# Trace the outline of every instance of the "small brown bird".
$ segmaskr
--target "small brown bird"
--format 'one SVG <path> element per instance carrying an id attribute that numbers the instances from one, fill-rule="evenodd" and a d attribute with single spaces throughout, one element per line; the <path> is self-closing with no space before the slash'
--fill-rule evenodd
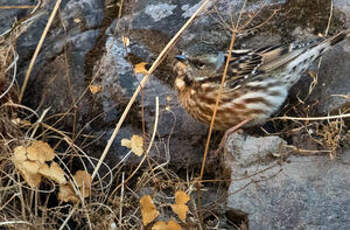
<path id="1" fill-rule="evenodd" d="M 320 39 L 304 42 L 297 42 L 286 45 L 271 46 L 253 50 L 248 49 L 244 50 L 233 50 L 229 61 L 229 65 L 217 111 L 214 125 L 214 129 L 224 131 L 245 121 L 249 121 L 244 127 L 259 125 L 264 124 L 269 117 L 278 110 L 285 100 L 288 94 L 289 89 L 299 80 L 303 73 L 309 68 L 310 64 L 318 58 L 333 46 L 350 35 L 350 30 L 340 32 L 340 33 L 327 39 Z M 183 55 L 175 56 L 178 61 L 174 67 L 174 70 L 177 75 L 175 82 L 175 87 L 178 92 L 179 99 L 184 108 L 196 119 L 206 124 L 210 124 L 216 102 L 216 98 L 218 93 L 227 56 L 223 52 L 215 55 L 211 54 L 193 57 L 187 57 Z"/>

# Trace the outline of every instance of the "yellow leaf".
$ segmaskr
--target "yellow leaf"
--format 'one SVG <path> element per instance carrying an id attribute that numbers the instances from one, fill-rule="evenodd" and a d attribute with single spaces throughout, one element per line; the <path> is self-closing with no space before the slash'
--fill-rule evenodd
<path id="1" fill-rule="evenodd" d="M 159 214 L 153 202 L 151 197 L 149 195 L 145 195 L 140 199 L 141 211 L 143 222 L 143 223 L 145 226 L 152 222 Z"/>
<path id="2" fill-rule="evenodd" d="M 152 228 L 152 230 L 182 230 L 181 226 L 176 222 L 172 220 L 171 219 L 168 223 L 162 222 L 164 221 L 159 221 L 154 224 Z"/>
<path id="3" fill-rule="evenodd" d="M 121 141 L 121 145 L 124 146 L 128 148 L 138 156 L 141 156 L 143 153 L 143 139 L 142 137 L 137 135 L 133 135 L 131 139 L 131 140 L 126 139 L 122 139 Z"/>
<path id="4" fill-rule="evenodd" d="M 85 171 L 81 170 L 79 170 L 75 173 L 74 178 L 77 184 L 82 197 L 85 198 L 89 196 L 90 194 L 90 188 L 92 180 L 91 175 Z M 72 186 L 72 184 L 61 184 L 60 187 L 59 192 L 58 199 L 65 202 L 69 202 L 70 201 L 76 203 L 76 202 L 80 202 L 80 200 L 78 196 L 75 192 Z"/>
<path id="5" fill-rule="evenodd" d="M 14 153 L 13 158 L 12 158 L 15 164 L 27 160 L 26 152 L 26 148 L 23 146 L 18 146 L 14 149 Z"/>
<path id="6" fill-rule="evenodd" d="M 58 183 L 59 184 L 64 184 L 67 182 L 64 176 L 64 172 L 56 162 L 52 162 L 50 166 L 49 166 L 46 164 L 41 165 L 40 170 L 39 168 L 39 173 L 45 177 L 54 181 Z"/>
<path id="7" fill-rule="evenodd" d="M 74 177 L 76 181 L 78 186 L 81 193 L 84 198 L 88 197 L 90 194 L 90 190 L 92 179 L 91 175 L 85 171 L 83 170 L 78 170 L 74 176 Z"/>
<path id="8" fill-rule="evenodd" d="M 19 118 L 14 118 L 16 119 L 12 119 L 11 122 L 17 125 L 20 125 L 24 127 L 24 126 L 28 126 L 32 125 L 30 121 L 26 120 L 23 120 Z"/>
<path id="9" fill-rule="evenodd" d="M 121 140 L 121 146 L 127 147 L 127 148 L 131 149 L 131 140 L 124 138 Z"/>
<path id="10" fill-rule="evenodd" d="M 64 185 L 60 185 L 59 191 L 58 198 L 60 201 L 68 202 L 71 201 L 75 203 L 80 201 L 78 197 L 76 196 L 74 191 L 71 185 L 69 184 L 62 184 Z"/>
<path id="11" fill-rule="evenodd" d="M 190 197 L 184 192 L 180 190 L 175 193 L 175 204 L 171 205 L 172 210 L 176 213 L 181 221 L 185 222 L 187 213 L 189 209 L 187 205 L 186 204 L 190 199 Z"/>
<path id="12" fill-rule="evenodd" d="M 19 171 L 23 178 L 26 182 L 30 186 L 34 188 L 38 187 L 41 181 L 41 176 L 38 172 L 40 167 L 40 162 L 28 160 L 27 155 L 27 148 L 23 146 L 18 146 L 14 149 L 14 153 L 12 159 L 12 160 L 17 170 Z"/>
<path id="13" fill-rule="evenodd" d="M 55 157 L 54 150 L 46 143 L 42 141 L 38 141 L 34 140 L 32 144 L 27 148 L 27 155 L 28 159 L 34 161 L 38 161 L 41 163 L 45 163 L 45 161 L 49 161 L 53 159 Z"/>
<path id="14" fill-rule="evenodd" d="M 24 161 L 21 168 L 27 172 L 31 174 L 37 174 L 39 172 L 40 164 L 39 162 L 25 161 Z"/>
<path id="15" fill-rule="evenodd" d="M 122 40 L 125 47 L 128 47 L 130 43 L 130 41 L 126 36 L 122 36 Z"/>
<path id="16" fill-rule="evenodd" d="M 181 221 L 185 222 L 187 213 L 189 208 L 188 207 L 187 205 L 179 204 L 172 204 L 171 207 L 174 213 L 176 213 Z"/>
<path id="17" fill-rule="evenodd" d="M 156 222 L 152 227 L 152 230 L 165 230 L 169 229 L 167 227 L 167 223 L 162 221 L 160 221 Z"/>
<path id="18" fill-rule="evenodd" d="M 146 65 L 149 63 L 143 62 L 136 64 L 134 70 L 135 74 L 138 73 L 144 74 L 148 74 L 148 72 L 146 68 Z"/>
<path id="19" fill-rule="evenodd" d="M 35 188 L 39 187 L 39 185 L 41 181 L 41 175 L 39 174 L 32 174 L 28 172 L 22 171 L 21 175 L 22 175 L 24 179 L 27 183 L 29 185 L 33 188 Z"/>
<path id="20" fill-rule="evenodd" d="M 168 230 L 182 230 L 181 226 L 176 222 L 172 220 L 171 219 L 168 223 Z"/>
<path id="21" fill-rule="evenodd" d="M 54 150 L 50 146 L 50 145 L 42 141 L 33 140 L 33 141 L 29 147 L 18 146 L 14 149 L 14 153 L 12 159 L 15 166 L 19 171 L 26 182 L 32 187 L 38 187 L 41 181 L 41 177 L 42 175 L 46 177 L 59 183 L 64 183 L 66 182 L 63 171 L 58 165 L 57 163 L 53 162 L 49 168 L 46 162 L 52 160 L 55 156 Z"/>
<path id="22" fill-rule="evenodd" d="M 176 190 L 175 197 L 175 204 L 186 204 L 190 199 L 190 198 L 184 191 L 180 190 L 178 190 L 177 192 Z"/>
<path id="23" fill-rule="evenodd" d="M 90 85 L 89 87 L 90 91 L 92 94 L 96 94 L 102 91 L 102 85 Z"/>

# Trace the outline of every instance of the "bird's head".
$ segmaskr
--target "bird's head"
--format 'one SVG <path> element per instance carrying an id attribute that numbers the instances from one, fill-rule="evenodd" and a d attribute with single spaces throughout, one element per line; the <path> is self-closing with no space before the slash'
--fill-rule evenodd
<path id="1" fill-rule="evenodd" d="M 198 56 L 190 57 L 183 55 L 179 55 L 175 56 L 177 62 L 174 67 L 174 71 L 176 74 L 175 86 L 178 91 L 184 91 L 185 87 L 193 84 L 194 82 L 204 80 L 216 74 L 219 69 L 223 66 L 225 58 L 223 53 L 219 52 L 221 53 L 215 54 L 207 54 Z"/>

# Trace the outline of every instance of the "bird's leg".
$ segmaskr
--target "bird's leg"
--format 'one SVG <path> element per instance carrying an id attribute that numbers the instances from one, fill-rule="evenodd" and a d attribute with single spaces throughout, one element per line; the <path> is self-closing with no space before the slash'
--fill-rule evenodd
<path id="1" fill-rule="evenodd" d="M 216 155 L 217 157 L 219 153 L 223 148 L 226 142 L 229 135 L 235 132 L 250 121 L 253 119 L 249 118 L 242 121 L 236 125 L 232 127 L 225 131 L 225 133 L 223 137 L 220 142 L 218 149 L 214 152 L 214 158 Z"/>

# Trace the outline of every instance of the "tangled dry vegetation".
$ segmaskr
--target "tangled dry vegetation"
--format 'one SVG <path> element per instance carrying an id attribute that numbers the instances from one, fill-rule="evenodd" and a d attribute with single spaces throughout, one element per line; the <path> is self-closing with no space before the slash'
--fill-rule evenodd
<path id="1" fill-rule="evenodd" d="M 13 229 L 131 229 L 200 229 L 199 225 L 204 224 L 207 229 L 216 229 L 220 221 L 218 215 L 222 200 L 200 208 L 195 198 L 199 198 L 196 191 L 205 190 L 208 183 L 203 182 L 199 185 L 195 172 L 190 169 L 184 173 L 174 172 L 167 164 L 159 164 L 147 155 L 154 139 L 157 127 L 157 118 L 150 140 L 145 141 L 143 137 L 134 136 L 129 140 L 123 140 L 120 144 L 130 148 L 129 155 L 133 152 L 143 158 L 137 167 L 130 168 L 121 163 L 111 168 L 100 160 L 87 155 L 84 151 L 84 141 L 76 141 L 81 133 L 62 131 L 46 117 L 46 110 L 41 114 L 36 113 L 35 108 L 28 108 L 20 102 L 21 89 L 15 81 L 17 70 L 17 55 L 15 51 L 15 42 L 21 31 L 20 27 L 0 40 L 0 198 L 0 228 Z M 345 124 L 340 115 L 339 119 L 321 122 L 308 120 L 300 121 L 292 119 L 292 125 L 282 131 L 284 136 L 288 137 L 301 130 L 308 135 L 333 158 L 341 144 L 350 139 L 344 128 Z M 306 154 L 319 153 L 319 150 L 306 150 L 301 147 L 289 146 L 295 151 Z M 223 183 L 218 177 L 208 181 L 218 187 Z M 162 55 L 147 72 L 148 76 L 157 66 Z M 101 89 L 97 86 L 89 85 L 92 94 Z"/>

